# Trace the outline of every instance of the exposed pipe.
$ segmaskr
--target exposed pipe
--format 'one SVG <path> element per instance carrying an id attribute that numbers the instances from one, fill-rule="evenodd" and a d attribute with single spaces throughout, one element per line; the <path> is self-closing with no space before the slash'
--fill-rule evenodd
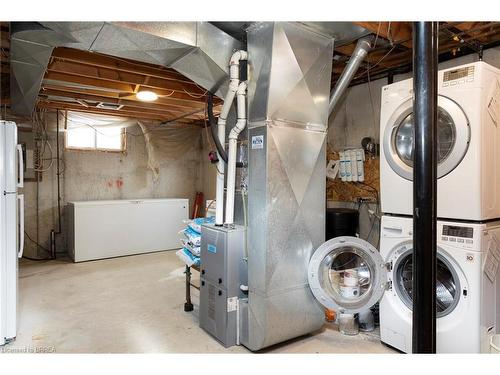
<path id="1" fill-rule="evenodd" d="M 247 60 L 247 52 L 241 50 L 234 52 L 229 62 L 230 77 L 229 88 L 225 98 L 221 112 L 218 121 L 218 138 L 221 144 L 225 145 L 225 129 L 227 117 L 239 86 L 239 64 L 240 60 Z M 225 164 L 220 154 L 219 155 L 219 160 L 217 164 L 216 196 L 216 216 L 215 225 L 222 226 L 224 218 L 224 184 Z"/>
<path id="2" fill-rule="evenodd" d="M 207 100 L 207 112 L 209 120 L 212 138 L 215 144 L 218 154 L 224 161 L 226 164 L 228 161 L 228 157 L 223 145 L 219 141 L 216 129 L 216 125 L 217 123 L 214 116 L 213 111 L 213 94 L 209 92 Z M 236 165 L 237 168 L 241 168 L 246 165 L 242 162 L 237 162 Z"/>
<path id="3" fill-rule="evenodd" d="M 229 136 L 228 168 L 226 203 L 226 217 L 225 224 L 230 225 L 234 223 L 234 207 L 235 191 L 236 169 L 237 145 L 237 141 L 240 134 L 246 126 L 247 121 L 246 116 L 246 92 L 247 86 L 246 82 L 240 82 L 237 93 L 237 113 L 238 113 L 236 125 L 231 130 Z"/>
<path id="4" fill-rule="evenodd" d="M 373 38 L 372 36 L 359 39 L 346 67 L 345 68 L 335 86 L 331 91 L 329 103 L 329 116 L 331 114 L 345 92 L 362 62 L 365 58 L 368 52 L 373 46 Z"/>
<path id="5" fill-rule="evenodd" d="M 414 118 L 415 138 L 413 184 L 413 199 L 414 203 L 413 224 L 413 306 L 412 349 L 413 353 L 436 353 L 436 262 L 437 252 L 436 248 L 437 220 L 436 202 L 437 190 L 437 83 L 438 61 L 438 22 L 414 22 L 413 27 L 413 63 L 414 79 L 413 83 L 414 97 Z"/>

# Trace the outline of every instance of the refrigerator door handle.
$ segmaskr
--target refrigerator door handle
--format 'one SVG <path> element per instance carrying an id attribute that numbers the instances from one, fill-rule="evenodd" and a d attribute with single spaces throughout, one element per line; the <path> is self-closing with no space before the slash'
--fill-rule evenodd
<path id="1" fill-rule="evenodd" d="M 17 187 L 23 188 L 24 184 L 24 163 L 22 145 L 18 144 L 17 143 L 16 148 L 18 152 L 18 170 L 19 170 Z"/>
<path id="2" fill-rule="evenodd" d="M 24 216 L 24 195 L 22 194 L 18 194 L 17 197 L 19 204 L 19 208 L 18 206 L 19 212 L 19 243 L 18 258 L 22 258 L 24 250 L 24 239 L 25 235 L 24 233 L 25 229 Z"/>

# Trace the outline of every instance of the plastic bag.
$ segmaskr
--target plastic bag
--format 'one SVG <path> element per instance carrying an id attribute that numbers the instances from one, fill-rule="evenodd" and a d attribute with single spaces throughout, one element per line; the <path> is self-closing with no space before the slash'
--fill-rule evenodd
<path id="1" fill-rule="evenodd" d="M 201 234 L 201 226 L 204 224 L 208 224 L 215 223 L 215 217 L 211 216 L 213 217 L 200 218 L 196 218 L 188 222 L 188 226 L 196 232 Z"/>
<path id="2" fill-rule="evenodd" d="M 191 244 L 195 246 L 200 246 L 201 244 L 201 234 L 195 231 L 190 227 L 188 226 L 187 228 L 182 231 L 182 232 Z"/>
<path id="3" fill-rule="evenodd" d="M 185 239 L 181 239 L 182 246 L 188 250 L 194 255 L 196 256 L 200 256 L 200 246 L 195 246 Z"/>
<path id="4" fill-rule="evenodd" d="M 182 248 L 176 252 L 176 254 L 186 265 L 190 267 L 195 266 L 200 266 L 200 257 L 198 257 L 192 254 L 188 249 L 184 248 Z"/>

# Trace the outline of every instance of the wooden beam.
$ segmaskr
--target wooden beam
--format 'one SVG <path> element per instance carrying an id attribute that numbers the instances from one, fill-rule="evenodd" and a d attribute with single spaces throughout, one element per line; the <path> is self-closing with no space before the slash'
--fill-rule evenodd
<path id="1" fill-rule="evenodd" d="M 42 88 L 39 95 L 43 95 L 69 98 L 75 100 L 94 102 L 101 102 L 119 105 L 123 105 L 128 107 L 146 109 L 166 111 L 170 113 L 182 114 L 191 110 L 200 109 L 204 109 L 204 103 L 196 103 L 196 105 L 190 106 L 177 106 L 160 101 L 160 99 L 154 102 L 145 102 L 137 100 L 130 100 L 83 93 L 52 89 Z"/>
<path id="2" fill-rule="evenodd" d="M 129 107 L 124 105 L 121 109 L 117 110 L 113 109 L 109 109 L 97 107 L 97 103 L 88 103 L 85 105 L 81 103 L 77 103 L 69 101 L 67 101 L 62 98 L 40 98 L 43 102 L 59 104 L 65 105 L 67 104 L 71 105 L 82 106 L 86 108 L 94 108 L 99 110 L 101 109 L 115 113 L 119 112 L 124 113 L 130 112 L 147 114 L 154 115 L 161 118 L 165 117 L 174 116 L 185 113 L 186 112 L 172 112 L 167 110 L 163 110 L 147 108 L 137 108 Z"/>
<path id="3" fill-rule="evenodd" d="M 91 97 L 98 97 L 102 99 L 102 101 L 113 100 L 123 100 L 138 101 L 144 104 L 133 95 L 126 97 L 121 96 L 120 93 L 98 89 L 82 88 L 70 87 L 62 85 L 54 85 L 42 83 L 41 94 L 46 90 L 57 91 L 64 95 L 60 96 L 70 96 L 75 93 L 80 99 L 85 99 L 87 94 L 89 101 Z M 158 100 L 151 104 L 155 104 L 170 106 L 185 109 L 193 109 L 200 108 L 200 106 L 204 106 L 204 101 L 196 101 L 192 99 L 180 99 L 172 97 L 160 97 Z M 214 106 L 221 104 L 221 100 L 214 100 Z"/>
<path id="4" fill-rule="evenodd" d="M 82 85 L 87 88 L 97 90 L 101 89 L 105 91 L 112 91 L 124 94 L 134 95 L 135 85 L 107 80 L 106 79 L 94 78 L 51 71 L 47 71 L 45 75 L 44 79 L 54 81 L 69 83 L 76 85 Z M 185 92 L 179 92 L 166 89 L 161 89 L 157 88 L 153 90 L 161 97 L 170 97 L 192 101 L 204 102 L 206 97 L 199 95 L 191 95 Z M 49 81 L 45 83 L 51 84 Z"/>
<path id="5" fill-rule="evenodd" d="M 164 121 L 168 121 L 179 116 L 154 113 L 150 111 L 141 111 L 121 109 L 122 110 L 112 110 L 93 107 L 85 107 L 75 103 L 56 102 L 43 100 L 40 100 L 36 106 L 40 108 L 69 110 L 73 111 L 108 115 L 141 119 L 148 119 Z M 184 118 L 184 122 L 188 122 L 191 120 L 199 120 L 201 116 L 189 115 Z"/>
<path id="6" fill-rule="evenodd" d="M 139 74 L 158 78 L 175 80 L 188 83 L 192 83 L 194 82 L 181 74 L 170 68 L 124 59 L 98 53 L 62 47 L 54 49 L 52 54 L 52 58 L 58 60 L 79 63 L 102 68 L 106 68 L 124 72 Z"/>
<path id="7" fill-rule="evenodd" d="M 488 37 L 482 36 L 484 33 L 484 29 L 481 28 L 484 27 L 489 28 L 487 27 L 493 28 L 495 23 L 489 22 L 463 22 L 456 25 L 455 24 L 455 28 L 466 33 L 471 37 L 483 43 L 488 43 Z"/>
<path id="8" fill-rule="evenodd" d="M 356 24 L 370 31 L 376 35 L 378 32 L 379 37 L 389 40 L 396 44 L 401 44 L 409 48 L 412 48 L 412 27 L 410 23 L 406 22 L 353 22 Z"/>
<path id="9" fill-rule="evenodd" d="M 203 95 L 206 91 L 200 89 L 194 82 L 190 82 L 175 80 L 167 78 L 161 78 L 126 72 L 94 66 L 57 60 L 53 60 L 48 66 L 48 71 L 81 76 L 91 78 L 131 84 L 150 89 L 157 89 L 172 90 L 182 92 L 188 92 L 197 95 Z"/>
<path id="10" fill-rule="evenodd" d="M 76 99 L 95 101 L 117 104 L 124 104 L 146 108 L 152 107 L 163 108 L 167 108 L 174 111 L 177 110 L 182 111 L 203 108 L 205 103 L 197 102 L 179 101 L 179 100 L 167 98 L 160 98 L 154 102 L 144 102 L 139 100 L 134 97 L 130 99 L 124 99 L 117 96 L 109 95 L 105 92 L 97 90 L 92 92 L 71 88 L 55 86 L 43 86 L 39 94 L 46 95 L 61 96 Z"/>

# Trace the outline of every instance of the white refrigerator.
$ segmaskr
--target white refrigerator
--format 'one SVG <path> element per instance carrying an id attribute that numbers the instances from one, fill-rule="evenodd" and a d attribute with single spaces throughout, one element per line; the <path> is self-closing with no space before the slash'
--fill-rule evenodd
<path id="1" fill-rule="evenodd" d="M 18 194 L 18 188 L 23 187 L 23 156 L 21 146 L 17 144 L 17 127 L 15 123 L 6 121 L 0 121 L 0 345 L 4 345 L 16 337 L 18 289 L 17 285 L 18 275 L 18 258 L 22 256 L 24 245 L 24 198 L 22 194 Z"/>

